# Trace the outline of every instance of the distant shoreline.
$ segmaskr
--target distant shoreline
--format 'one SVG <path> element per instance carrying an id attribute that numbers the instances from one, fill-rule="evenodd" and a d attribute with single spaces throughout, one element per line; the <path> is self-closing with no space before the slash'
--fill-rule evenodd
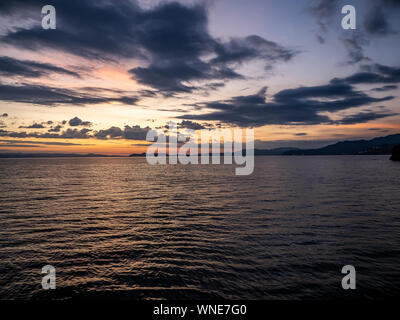
<path id="1" fill-rule="evenodd" d="M 32 159 L 39 158 L 43 159 L 46 158 L 145 158 L 145 156 L 141 155 L 118 156 L 96 155 L 87 156 L 83 155 L 24 155 L 12 156 L 10 155 L 0 154 L 0 159 Z M 378 156 L 389 156 L 392 154 L 386 154 L 300 154 L 296 155 L 280 154 L 255 154 L 255 157 L 269 157 L 273 156 L 292 157 L 298 157 L 305 156 L 309 157 L 316 156 L 369 156 L 373 155 Z"/>
<path id="2" fill-rule="evenodd" d="M 56 153 L 52 154 L 42 154 L 40 153 L 36 154 L 26 153 L 28 154 L 21 153 L 17 154 L 13 153 L 0 153 L 0 158 L 4 159 L 21 158 L 119 158 L 124 157 L 128 158 L 130 156 L 113 155 L 91 154 L 84 155 L 78 154 L 60 154 Z"/>
<path id="3" fill-rule="evenodd" d="M 383 137 L 379 137 L 369 140 L 364 140 L 342 141 L 317 149 L 303 149 L 288 147 L 284 147 L 272 149 L 254 149 L 254 156 L 274 156 L 278 155 L 293 156 L 340 155 L 391 155 L 393 148 L 400 144 L 400 133 Z M 33 153 L 9 152 L 7 153 L 0 153 L 0 158 L 83 158 L 91 158 L 95 157 L 112 158 L 146 157 L 146 153 L 134 153 L 126 156 L 122 155 L 87 154 L 63 153 Z M 224 156 L 223 152 L 215 155 Z M 242 153 L 246 152 L 244 148 Z M 212 156 L 211 152 L 208 156 Z M 201 156 L 201 153 L 196 155 Z"/>

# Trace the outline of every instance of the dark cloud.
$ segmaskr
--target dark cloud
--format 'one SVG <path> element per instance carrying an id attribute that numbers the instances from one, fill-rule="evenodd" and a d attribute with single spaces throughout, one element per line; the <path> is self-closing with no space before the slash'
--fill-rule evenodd
<path id="1" fill-rule="evenodd" d="M 40 5 L 44 1 L 32 0 L 10 0 L 6 1 L 0 2 L 0 14 L 10 14 L 15 10 L 31 9 Z"/>
<path id="2" fill-rule="evenodd" d="M 393 99 L 392 96 L 381 98 L 375 98 L 356 90 L 350 84 L 341 84 L 332 83 L 325 85 L 282 90 L 266 101 L 266 92 L 267 88 L 263 88 L 257 94 L 244 96 L 238 96 L 228 100 L 210 102 L 199 104 L 199 108 L 216 110 L 206 113 L 185 115 L 177 117 L 181 119 L 200 120 L 212 120 L 244 127 L 253 126 L 261 126 L 269 124 L 282 125 L 306 125 L 326 123 L 332 124 L 336 122 L 322 113 L 326 112 L 333 113 L 344 110 L 357 107 L 366 106 L 374 103 Z M 392 115 L 380 113 L 380 117 Z"/>
<path id="3" fill-rule="evenodd" d="M 362 112 L 345 117 L 335 123 L 348 125 L 351 124 L 363 123 L 383 118 L 387 117 L 392 116 L 398 115 L 398 113 L 384 112 Z"/>
<path id="4" fill-rule="evenodd" d="M 387 5 L 394 7 L 400 7 L 400 1 L 398 0 L 379 0 L 382 4 Z"/>
<path id="5" fill-rule="evenodd" d="M 213 54 L 217 56 L 205 62 L 200 58 L 200 54 L 204 53 L 199 50 L 195 55 L 160 57 L 157 53 L 149 66 L 145 68 L 140 67 L 129 70 L 135 79 L 141 83 L 156 88 L 165 94 L 180 92 L 190 92 L 201 88 L 190 84 L 191 81 L 241 79 L 243 76 L 234 71 L 234 67 L 248 61 L 257 59 L 265 62 L 265 70 L 270 69 L 274 63 L 281 61 L 287 61 L 293 58 L 298 52 L 283 47 L 274 42 L 266 40 L 256 35 L 252 35 L 245 38 L 236 38 L 224 43 L 213 40 L 211 46 L 205 46 L 208 50 L 208 54 Z M 223 83 L 214 83 L 206 85 L 208 89 L 214 90 L 224 85 Z"/>
<path id="6" fill-rule="evenodd" d="M 60 132 L 62 128 L 62 126 L 60 125 L 56 125 L 58 126 L 53 127 L 48 130 L 49 134 L 51 132 Z"/>
<path id="7" fill-rule="evenodd" d="M 0 130 L 0 136 L 6 137 L 19 138 L 52 138 L 59 139 L 57 138 L 64 139 L 86 139 L 91 138 L 91 135 L 89 134 L 91 130 L 89 129 L 80 129 L 82 130 L 74 129 L 70 129 L 70 128 L 60 133 L 62 134 L 52 133 L 41 133 L 35 132 L 31 133 L 23 132 L 14 132 L 10 131 Z"/>
<path id="8" fill-rule="evenodd" d="M 159 108 L 161 109 L 157 109 L 157 111 L 168 112 L 172 112 L 185 113 L 189 111 L 187 109 L 179 108 L 169 109 L 163 108 Z"/>
<path id="9" fill-rule="evenodd" d="M 285 89 L 281 91 L 274 95 L 275 100 L 280 101 L 287 101 L 291 99 L 319 98 L 322 97 L 328 98 L 332 98 L 344 96 L 353 96 L 360 95 L 359 93 L 355 92 L 351 86 L 346 84 L 329 84 L 327 85 L 316 86 L 308 87 L 301 87 L 294 89 Z"/>
<path id="10" fill-rule="evenodd" d="M 308 134 L 306 133 L 297 133 L 294 135 L 299 136 L 305 136 Z"/>
<path id="11" fill-rule="evenodd" d="M 386 35 L 394 32 L 390 29 L 387 19 L 387 18 L 382 8 L 378 6 L 377 6 L 373 8 L 372 8 L 367 15 L 366 19 L 364 21 L 364 25 L 365 29 L 369 34 L 376 35 Z"/>
<path id="12" fill-rule="evenodd" d="M 111 58 L 112 56 L 127 57 L 138 54 L 136 47 L 137 41 L 134 37 L 142 20 L 141 11 L 134 2 L 122 2 L 100 1 L 95 4 L 88 0 L 73 0 L 69 1 L 57 0 L 52 0 L 51 4 L 57 8 L 57 24 L 63 27 L 44 33 L 40 23 L 40 15 L 36 24 L 29 29 L 10 30 L 8 34 L 4 37 L 3 41 L 25 49 L 36 50 L 46 48 L 70 53 L 89 58 L 104 59 Z M 30 0 L 23 3 L 19 1 L 7 1 L 1 8 L 3 13 L 7 12 L 11 15 L 26 10 L 25 6 L 35 6 L 39 9 L 44 4 L 39 1 Z"/>
<path id="13" fill-rule="evenodd" d="M 124 58 L 137 58 L 146 63 L 147 67 L 137 67 L 130 70 L 131 76 L 140 83 L 156 89 L 162 94 L 166 96 L 181 92 L 189 92 L 202 88 L 193 82 L 201 81 L 238 79 L 243 77 L 234 70 L 235 66 L 247 61 L 258 59 L 264 61 L 267 69 L 277 62 L 291 60 L 297 53 L 278 44 L 255 35 L 223 41 L 212 37 L 208 30 L 208 11 L 204 4 L 186 5 L 176 2 L 164 2 L 149 9 L 142 9 L 135 0 L 118 2 L 107 0 L 94 2 L 88 0 L 50 1 L 57 9 L 57 23 L 63 27 L 44 33 L 39 23 L 29 28 L 10 29 L 2 38 L 2 42 L 30 50 L 55 50 L 71 53 L 88 59 L 117 60 Z M 3 4 L 0 10 L 9 14 L 23 10 L 20 2 L 11 1 Z M 26 5 L 38 3 L 32 0 L 26 2 Z M 214 85 L 210 90 L 216 90 Z"/>
<path id="14" fill-rule="evenodd" d="M 338 83 L 347 84 L 374 84 L 383 83 L 381 84 L 390 83 L 400 83 L 400 67 L 393 67 L 376 64 L 370 65 L 364 66 L 363 71 L 354 74 L 348 77 L 344 78 L 335 78 L 331 80 L 331 84 L 340 84 Z M 388 88 L 393 88 L 393 86 Z"/>
<path id="15" fill-rule="evenodd" d="M 314 1 L 314 5 L 309 8 L 310 13 L 316 18 L 319 29 L 317 36 L 318 41 L 321 43 L 325 43 L 325 35 L 328 29 L 329 21 L 333 15 L 337 12 L 338 4 L 338 0 L 320 0 Z"/>
<path id="16" fill-rule="evenodd" d="M 139 83 L 150 86 L 157 89 L 165 95 L 169 95 L 182 92 L 189 93 L 196 90 L 200 87 L 189 84 L 191 81 L 208 80 L 218 79 L 222 80 L 233 79 L 239 79 L 243 77 L 228 67 L 216 67 L 209 63 L 204 62 L 199 59 L 183 61 L 171 59 L 166 61 L 158 61 L 145 68 L 139 67 L 132 69 L 129 71 Z"/>
<path id="17" fill-rule="evenodd" d="M 208 90 L 212 90 L 213 91 L 225 86 L 225 83 L 217 82 L 213 83 L 211 83 L 205 84 L 205 86 Z"/>
<path id="18" fill-rule="evenodd" d="M 60 104 L 77 105 L 95 104 L 116 102 L 133 105 L 139 100 L 139 98 L 126 96 L 112 97 L 106 97 L 93 94 L 89 94 L 71 89 L 67 89 L 51 87 L 40 85 L 30 84 L 12 85 L 0 84 L 0 100 L 4 101 L 8 101 L 52 106 Z"/>
<path id="19" fill-rule="evenodd" d="M 389 17 L 392 12 L 395 12 L 400 9 L 400 1 L 396 0 L 376 0 L 372 1 L 372 5 L 373 4 L 366 15 L 363 24 L 365 29 L 368 34 L 372 35 L 381 36 L 385 36 L 397 33 L 391 26 L 389 21 Z"/>
<path id="20" fill-rule="evenodd" d="M 369 44 L 369 42 L 362 32 L 356 30 L 352 30 L 352 35 L 341 39 L 342 42 L 347 52 L 348 59 L 347 64 L 363 63 L 367 63 L 371 60 L 364 54 L 364 47 Z"/>
<path id="21" fill-rule="evenodd" d="M 143 147 L 147 147 L 151 145 L 151 143 L 133 143 L 135 144 L 131 144 L 131 146 Z"/>
<path id="22" fill-rule="evenodd" d="M 88 92 L 92 92 L 105 93 L 103 92 L 112 93 L 121 94 L 126 93 L 126 91 L 115 89 L 106 88 L 98 87 L 80 87 L 79 90 Z"/>
<path id="23" fill-rule="evenodd" d="M 17 144 L 26 143 L 33 144 L 38 145 L 36 144 L 44 145 L 48 145 L 67 146 L 71 146 L 84 145 L 82 144 L 73 143 L 65 142 L 51 142 L 45 141 L 47 142 L 41 141 L 35 141 L 17 140 L 8 140 L 0 139 L 0 142 L 11 144 Z"/>
<path id="24" fill-rule="evenodd" d="M 137 126 L 132 126 L 126 125 L 123 129 L 114 126 L 104 130 L 100 130 L 93 135 L 98 139 L 117 139 L 140 140 L 146 140 L 146 138 L 147 132 L 151 130 L 151 128 L 149 127 L 141 128 L 140 126 L 136 125 Z"/>
<path id="25" fill-rule="evenodd" d="M 394 90 L 398 88 L 398 86 L 392 85 L 386 85 L 388 86 L 379 87 L 381 88 L 376 88 L 372 89 L 372 91 L 381 92 L 387 91 Z"/>
<path id="26" fill-rule="evenodd" d="M 177 124 L 178 128 L 182 128 L 194 130 L 199 130 L 207 128 L 203 125 L 189 120 L 184 120 L 180 123 Z"/>
<path id="27" fill-rule="evenodd" d="M 73 139 L 86 139 L 91 137 L 90 135 L 91 129 L 80 129 L 82 130 L 76 129 L 72 129 L 68 128 L 68 129 L 62 132 L 62 134 L 53 134 L 49 133 L 43 134 L 39 137 L 48 138 L 53 138 L 58 137 L 56 138 Z"/>
<path id="28" fill-rule="evenodd" d="M 113 126 L 107 129 L 101 130 L 96 133 L 95 132 L 95 137 L 99 139 L 119 138 L 122 138 L 123 134 L 123 130 L 121 128 Z"/>
<path id="29" fill-rule="evenodd" d="M 44 124 L 35 123 L 29 126 L 19 126 L 19 128 L 32 129 L 39 129 L 46 128 L 42 125 Z"/>
<path id="30" fill-rule="evenodd" d="M 379 92 L 383 92 L 397 89 L 399 87 L 396 85 L 385 85 L 385 86 L 378 88 L 371 89 L 374 91 Z"/>
<path id="31" fill-rule="evenodd" d="M 28 60 L 20 60 L 13 58 L 4 56 L 0 58 L 0 75 L 7 76 L 19 76 L 35 78 L 41 77 L 47 75 L 51 73 L 63 74 L 73 76 L 78 78 L 80 77 L 78 73 L 70 71 L 64 68 L 58 67 L 54 65 L 47 63 L 41 63 Z"/>
<path id="32" fill-rule="evenodd" d="M 372 131 L 386 132 L 390 132 L 391 131 L 387 129 L 375 128 L 370 128 L 367 130 Z"/>
<path id="33" fill-rule="evenodd" d="M 73 117 L 75 118 L 70 119 L 68 123 L 69 123 L 70 126 L 90 126 L 93 124 L 89 121 L 83 121 L 79 118 L 77 117 Z"/>
<path id="34" fill-rule="evenodd" d="M 256 35 L 252 35 L 245 38 L 235 38 L 226 43 L 217 43 L 215 51 L 217 56 L 209 62 L 219 64 L 240 63 L 254 59 L 260 59 L 266 61 L 266 69 L 270 68 L 272 63 L 283 61 L 287 61 L 293 58 L 298 52 L 288 49 L 274 42 L 262 38 Z"/>
<path id="35" fill-rule="evenodd" d="M 73 117 L 75 118 L 70 119 L 68 123 L 69 123 L 70 126 L 77 126 L 81 124 L 82 122 L 82 120 L 77 117 Z"/>
<path id="36" fill-rule="evenodd" d="M 42 147 L 40 145 L 24 144 L 0 144 L 0 147 L 15 147 L 20 148 L 18 147 L 25 148 L 38 148 Z"/>
<path id="37" fill-rule="evenodd" d="M 146 138 L 147 132 L 151 130 L 151 128 L 149 127 L 141 128 L 141 127 L 137 125 L 135 126 L 126 126 L 125 125 L 123 138 L 125 139 L 134 140 L 146 140 Z"/>

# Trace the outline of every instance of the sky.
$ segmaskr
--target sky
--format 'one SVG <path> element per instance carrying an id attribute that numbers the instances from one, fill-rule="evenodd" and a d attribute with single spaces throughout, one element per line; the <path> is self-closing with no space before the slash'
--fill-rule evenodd
<path id="1" fill-rule="evenodd" d="M 36 0 L 8 1 L 0 2 L 0 152 L 30 152 L 95 153 L 122 155 L 146 151 L 146 134 L 150 129 L 163 129 L 169 121 L 177 122 L 180 129 L 255 128 L 256 148 L 294 147 L 316 148 L 341 140 L 368 138 L 400 133 L 399 83 L 400 79 L 400 0 L 202 0 L 160 1 L 152 0 L 110 1 L 70 0 L 42 1 Z M 49 4 L 56 8 L 56 29 L 43 29 L 41 7 Z M 356 8 L 356 29 L 342 29 L 342 7 L 349 4 Z"/>

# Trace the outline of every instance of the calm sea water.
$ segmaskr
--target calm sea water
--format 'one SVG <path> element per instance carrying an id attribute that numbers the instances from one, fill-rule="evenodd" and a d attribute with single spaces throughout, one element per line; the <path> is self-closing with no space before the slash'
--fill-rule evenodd
<path id="1" fill-rule="evenodd" d="M 234 176 L 234 165 L 149 166 L 144 159 L 114 158 L 0 159 L 0 299 L 80 298 L 152 299 L 157 298 L 177 299 L 206 298 L 258 299 L 351 298 L 356 297 L 379 298 L 399 295 L 400 289 L 400 164 L 389 161 L 387 156 L 276 157 L 256 157 L 255 172 L 250 176 Z M 341 268 L 349 263 L 357 269 L 357 290 L 351 292 L 341 289 Z M 41 286 L 41 268 L 49 263 L 57 269 L 57 290 L 44 291 Z"/>

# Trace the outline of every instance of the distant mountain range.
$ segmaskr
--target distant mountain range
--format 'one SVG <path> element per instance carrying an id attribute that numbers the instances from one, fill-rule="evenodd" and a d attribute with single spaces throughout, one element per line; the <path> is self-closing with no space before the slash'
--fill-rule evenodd
<path id="1" fill-rule="evenodd" d="M 392 153 L 392 150 L 395 146 L 400 144 L 400 134 L 388 135 L 390 136 L 376 138 L 369 140 L 342 141 L 322 148 L 302 150 L 303 149 L 291 150 L 287 151 L 282 154 L 285 155 L 388 155 Z"/>
<path id="2" fill-rule="evenodd" d="M 285 148 L 265 149 L 255 149 L 253 153 L 257 156 L 282 155 L 388 155 L 392 154 L 392 150 L 396 145 L 400 145 L 400 134 L 395 134 L 384 137 L 380 137 L 369 140 L 342 141 L 322 148 L 314 149 Z M 141 154 L 132 154 L 131 157 L 143 157 L 147 155 L 143 153 Z"/>

